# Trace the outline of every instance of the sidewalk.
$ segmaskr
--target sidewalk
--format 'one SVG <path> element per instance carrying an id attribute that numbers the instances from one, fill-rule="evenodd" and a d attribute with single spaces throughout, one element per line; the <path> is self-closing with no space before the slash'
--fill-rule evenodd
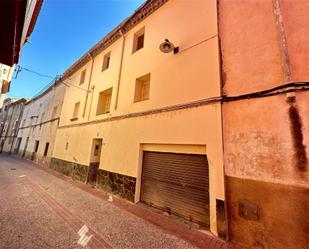
<path id="1" fill-rule="evenodd" d="M 58 216 L 77 233 L 79 232 L 81 227 L 85 224 L 89 230 L 88 234 L 92 234 L 93 236 L 88 245 L 92 248 L 177 248 L 234 249 L 241 248 L 223 241 L 213 236 L 204 233 L 177 222 L 163 215 L 154 212 L 140 205 L 133 204 L 117 197 L 108 194 L 83 183 L 74 181 L 70 178 L 62 175 L 50 169 L 37 165 L 32 162 L 15 157 L 10 157 L 4 156 L 5 159 L 19 166 L 17 171 L 19 175 L 22 174 L 26 175 L 23 180 L 26 185 L 34 191 L 42 200 L 46 202 L 53 211 Z"/>

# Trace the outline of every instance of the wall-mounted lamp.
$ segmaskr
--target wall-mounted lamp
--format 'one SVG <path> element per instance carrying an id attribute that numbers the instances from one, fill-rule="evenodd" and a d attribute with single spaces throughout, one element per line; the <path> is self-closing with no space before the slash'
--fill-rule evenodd
<path id="1" fill-rule="evenodd" d="M 167 39 L 164 39 L 166 40 L 162 43 L 161 43 L 159 48 L 161 52 L 165 53 L 169 53 L 173 51 L 174 55 L 175 54 L 179 52 L 179 47 L 175 47 L 174 44 Z"/>

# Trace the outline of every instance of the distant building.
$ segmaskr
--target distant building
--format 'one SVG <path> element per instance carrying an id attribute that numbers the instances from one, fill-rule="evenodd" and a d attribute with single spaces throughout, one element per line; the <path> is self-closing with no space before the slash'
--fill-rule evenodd
<path id="1" fill-rule="evenodd" d="M 15 152 L 24 157 L 45 165 L 49 165 L 50 160 L 53 150 L 57 130 L 59 123 L 59 119 L 63 103 L 63 100 L 65 92 L 65 86 L 59 81 L 57 81 L 47 89 L 29 101 L 24 105 L 24 109 L 19 129 L 18 136 L 15 143 L 15 148 L 19 148 Z"/>
<path id="2" fill-rule="evenodd" d="M 23 98 L 19 99 L 10 99 L 10 98 L 5 100 L 3 105 L 1 109 L 0 110 L 0 152 L 12 153 L 16 148 L 13 147 L 14 144 L 17 136 L 18 130 L 20 123 L 20 121 L 23 110 L 24 105 L 27 101 L 28 100 Z"/>

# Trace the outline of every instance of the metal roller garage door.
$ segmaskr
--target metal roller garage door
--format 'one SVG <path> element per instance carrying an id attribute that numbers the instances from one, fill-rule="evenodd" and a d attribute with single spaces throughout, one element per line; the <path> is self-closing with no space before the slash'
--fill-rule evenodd
<path id="1" fill-rule="evenodd" d="M 183 154 L 156 152 L 144 151 L 143 158 L 142 183 L 141 190 L 141 201 L 147 204 L 182 217 L 186 219 L 200 224 L 209 228 L 209 193 L 208 164 L 206 155 Z"/>

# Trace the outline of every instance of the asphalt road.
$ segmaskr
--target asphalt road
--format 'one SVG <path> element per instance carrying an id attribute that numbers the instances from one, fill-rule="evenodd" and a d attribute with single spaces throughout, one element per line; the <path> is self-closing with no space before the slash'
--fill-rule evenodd
<path id="1" fill-rule="evenodd" d="M 90 194 L 36 167 L 30 162 L 13 157 L 0 155 L 0 249 L 46 249 L 53 248 L 66 249 L 89 248 L 94 249 L 117 248 L 145 248 L 149 249 L 166 248 L 178 249 L 195 248 L 192 244 L 178 237 L 168 233 L 164 230 L 132 214 Z"/>

